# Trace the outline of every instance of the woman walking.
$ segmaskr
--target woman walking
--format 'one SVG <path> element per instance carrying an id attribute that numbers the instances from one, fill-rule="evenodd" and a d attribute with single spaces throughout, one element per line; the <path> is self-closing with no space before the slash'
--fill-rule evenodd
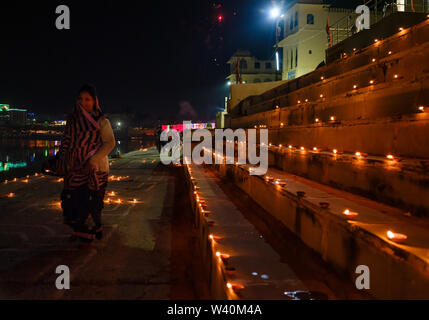
<path id="1" fill-rule="evenodd" d="M 108 180 L 109 166 L 108 155 L 115 145 L 115 138 L 109 121 L 103 114 L 99 105 L 95 88 L 85 84 L 79 91 L 76 106 L 67 119 L 66 127 L 58 154 L 54 159 L 46 161 L 43 166 L 42 171 L 48 174 L 64 177 L 64 188 L 61 194 L 61 206 L 63 210 L 64 223 L 73 228 L 74 236 L 85 242 L 92 242 L 94 238 L 101 239 L 102 233 L 101 212 L 104 206 L 104 197 Z"/>

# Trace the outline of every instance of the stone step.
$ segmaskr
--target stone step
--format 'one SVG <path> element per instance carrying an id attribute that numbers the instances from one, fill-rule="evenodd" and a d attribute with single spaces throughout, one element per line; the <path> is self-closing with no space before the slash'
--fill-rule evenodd
<path id="1" fill-rule="evenodd" d="M 292 175 L 280 170 L 270 168 L 265 176 L 249 175 L 250 166 L 242 165 L 218 165 L 213 166 L 222 177 L 232 177 L 235 183 L 265 210 L 294 233 L 309 247 L 318 253 L 322 258 L 339 272 L 346 274 L 353 283 L 357 279 L 356 268 L 361 265 L 368 266 L 370 273 L 370 287 L 368 291 L 372 296 L 383 299 L 426 299 L 429 294 L 429 247 L 428 220 L 409 216 L 399 209 L 382 204 L 299 177 Z M 388 237 L 388 231 L 406 235 L 407 239 L 400 241 L 394 241 Z M 344 215 L 345 209 L 359 214 L 355 217 Z M 323 208 L 320 203 L 324 203 L 329 208 Z"/>

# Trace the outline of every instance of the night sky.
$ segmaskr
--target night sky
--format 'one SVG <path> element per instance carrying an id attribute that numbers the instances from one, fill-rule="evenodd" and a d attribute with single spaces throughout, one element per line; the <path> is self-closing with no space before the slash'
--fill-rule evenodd
<path id="1" fill-rule="evenodd" d="M 90 83 L 96 86 L 103 112 L 136 112 L 149 118 L 160 119 L 173 119 L 180 114 L 180 105 L 190 105 L 195 110 L 197 119 L 214 119 L 216 111 L 223 107 L 224 97 L 229 94 L 225 78 L 227 74 L 226 61 L 238 48 L 249 49 L 261 59 L 269 58 L 273 54 L 274 32 L 274 22 L 269 19 L 266 11 L 273 2 L 269 0 L 243 0 L 211 1 L 197 0 L 175 1 L 45 1 L 29 2 L 1 1 L 0 6 L 1 36 L 0 65 L 0 103 L 7 103 L 15 107 L 22 107 L 37 113 L 58 116 L 69 112 L 73 107 L 77 91 L 83 83 Z M 55 26 L 55 7 L 63 4 L 69 6 L 71 13 L 71 30 L 57 30 Z M 223 18 L 221 23 L 217 19 L 220 14 Z"/>

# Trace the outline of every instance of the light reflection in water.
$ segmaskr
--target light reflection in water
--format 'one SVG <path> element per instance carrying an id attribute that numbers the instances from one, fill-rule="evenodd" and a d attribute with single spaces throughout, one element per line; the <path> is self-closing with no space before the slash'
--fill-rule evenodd
<path id="1" fill-rule="evenodd" d="M 40 172 L 43 161 L 52 158 L 58 154 L 61 144 L 61 140 L 37 140 L 10 138 L 0 138 L 0 182 L 6 180 L 12 180 L 16 177 L 18 178 Z M 119 143 L 110 154 L 115 154 L 119 151 L 125 153 L 143 148 L 148 148 L 154 146 L 154 141 L 153 137 L 139 139 L 121 140 L 119 149 Z"/>

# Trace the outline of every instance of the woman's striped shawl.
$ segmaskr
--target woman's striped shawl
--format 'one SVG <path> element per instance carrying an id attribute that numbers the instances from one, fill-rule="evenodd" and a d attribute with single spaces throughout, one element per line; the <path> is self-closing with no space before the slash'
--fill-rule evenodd
<path id="1" fill-rule="evenodd" d="M 61 143 L 60 149 L 53 168 L 57 175 L 64 177 L 64 188 L 70 190 L 76 189 L 86 184 L 92 190 L 99 190 L 101 186 L 108 182 L 108 172 L 97 172 L 93 170 L 89 173 L 82 170 L 91 156 L 95 154 L 102 145 L 102 141 L 100 133 L 100 127 L 101 121 L 106 117 L 102 114 L 97 102 L 97 107 L 94 115 L 87 112 L 79 105 L 77 105 L 67 119 L 66 128 Z"/>

